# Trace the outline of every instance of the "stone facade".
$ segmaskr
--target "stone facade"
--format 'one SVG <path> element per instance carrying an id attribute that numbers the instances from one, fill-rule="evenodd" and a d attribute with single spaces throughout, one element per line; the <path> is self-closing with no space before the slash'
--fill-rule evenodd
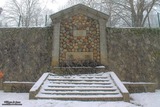
<path id="1" fill-rule="evenodd" d="M 98 21 L 86 16 L 82 14 L 78 14 L 76 15 L 75 15 L 63 20 L 61 23 L 60 28 L 60 65 L 61 65 L 68 60 L 67 57 L 67 52 L 73 53 L 73 54 L 69 54 L 74 58 L 71 60 L 78 60 L 78 55 L 74 55 L 74 52 L 76 53 L 80 53 L 80 55 L 85 57 L 87 58 L 92 57 L 90 54 L 86 55 L 85 53 L 89 52 L 93 53 L 93 58 L 89 58 L 92 60 L 97 61 L 95 62 L 100 62 L 100 34 L 99 23 Z M 81 59 L 79 60 L 85 60 L 83 59 L 79 58 Z"/>
<path id="2" fill-rule="evenodd" d="M 52 22 L 54 26 L 53 29 L 54 29 L 53 34 L 53 40 L 52 61 L 52 67 L 59 67 L 64 65 L 69 62 L 67 61 L 78 63 L 82 63 L 82 65 L 84 65 L 83 61 L 84 62 L 87 57 L 91 62 L 93 62 L 97 65 L 101 64 L 106 66 L 107 64 L 107 58 L 106 53 L 107 55 L 106 46 L 106 39 L 105 35 L 106 35 L 105 29 L 106 27 L 106 23 L 109 17 L 109 16 L 103 13 L 86 6 L 81 4 L 79 4 L 74 6 L 67 9 L 61 11 L 55 14 L 51 15 Z M 75 63 L 74 66 L 76 65 Z"/>

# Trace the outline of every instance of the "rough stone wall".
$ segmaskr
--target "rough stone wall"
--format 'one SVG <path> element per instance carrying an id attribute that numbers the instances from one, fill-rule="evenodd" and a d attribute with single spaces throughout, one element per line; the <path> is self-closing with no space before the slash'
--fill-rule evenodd
<path id="1" fill-rule="evenodd" d="M 61 23 L 60 28 L 61 28 L 60 31 L 60 65 L 61 65 L 67 60 L 66 57 L 67 52 L 93 52 L 93 60 L 99 62 L 100 62 L 100 32 L 99 25 L 98 21 L 84 15 L 80 14 L 79 15 L 75 15 L 63 20 Z M 82 33 L 82 34 L 82 35 L 78 35 L 76 36 L 74 35 L 74 31 L 81 31 L 80 34 Z M 83 33 L 85 32 L 85 34 L 83 34 Z M 84 53 L 80 54 L 83 55 L 83 54 Z"/>
<path id="2" fill-rule="evenodd" d="M 107 44 L 108 50 L 107 48 L 108 53 L 109 65 L 110 70 L 115 71 L 121 79 L 121 80 L 130 81 L 155 81 L 160 83 L 160 77 L 159 79 L 160 73 L 160 29 L 156 29 L 138 28 L 107 28 Z"/>
<path id="3" fill-rule="evenodd" d="M 38 78 L 45 72 L 50 68 L 51 53 L 52 47 L 51 49 L 52 43 L 52 38 L 51 40 L 52 30 L 49 28 L 0 28 L 0 70 L 4 70 L 3 71 L 5 74 L 5 80 L 24 81 L 37 81 Z"/>
<path id="4" fill-rule="evenodd" d="M 160 53 L 160 29 L 132 28 L 107 28 L 107 33 L 106 37 L 107 41 L 107 46 L 109 69 L 115 72 L 119 76 L 121 80 L 130 81 L 155 81 L 160 83 Z M 53 33 L 52 35 L 53 29 L 51 28 L 1 28 L 0 31 L 0 70 L 3 70 L 5 74 L 5 80 L 26 81 L 36 81 L 45 71 L 50 71 L 50 67 L 52 54 L 52 39 Z M 79 40 L 77 38 L 76 42 Z"/>

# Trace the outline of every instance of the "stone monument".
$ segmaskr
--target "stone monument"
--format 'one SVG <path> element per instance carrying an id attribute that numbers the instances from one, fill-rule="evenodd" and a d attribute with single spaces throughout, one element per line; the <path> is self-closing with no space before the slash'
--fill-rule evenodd
<path id="1" fill-rule="evenodd" d="M 74 6 L 67 9 L 61 11 L 50 16 L 52 20 L 53 28 L 53 39 L 52 60 L 52 67 L 59 67 L 63 65 L 65 63 L 70 60 L 73 61 L 82 61 L 87 59 L 95 61 L 102 64 L 103 65 L 107 65 L 107 53 L 106 36 L 106 32 L 105 30 L 107 21 L 109 17 L 109 16 L 103 13 L 84 5 L 80 4 Z"/>

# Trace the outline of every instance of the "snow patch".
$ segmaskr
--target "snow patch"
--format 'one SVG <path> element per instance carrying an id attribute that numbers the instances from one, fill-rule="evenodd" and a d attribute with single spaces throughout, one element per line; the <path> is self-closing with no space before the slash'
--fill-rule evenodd
<path id="1" fill-rule="evenodd" d="M 94 68 L 105 68 L 105 66 L 97 66 Z"/>
<path id="2" fill-rule="evenodd" d="M 9 100 L 9 101 L 13 101 L 18 100 L 16 101 L 21 101 L 22 105 L 21 107 L 75 107 L 76 104 L 76 107 L 159 107 L 160 103 L 160 90 L 158 90 L 154 93 L 141 93 L 131 94 L 131 97 L 134 99 L 130 102 L 132 103 L 129 103 L 121 101 L 117 101 L 113 102 L 109 101 L 76 101 L 69 101 L 51 100 L 29 100 L 29 94 L 27 93 L 5 93 L 2 91 L 0 91 L 0 107 L 4 101 Z M 7 107 L 11 107 L 9 106 L 4 106 Z M 14 105 L 13 107 L 15 107 Z"/>
<path id="3" fill-rule="evenodd" d="M 154 93 L 141 93 L 131 94 L 131 96 L 133 99 L 133 101 L 130 101 L 134 104 L 138 104 L 143 106 L 141 107 L 160 107 L 160 90 L 158 90 Z"/>

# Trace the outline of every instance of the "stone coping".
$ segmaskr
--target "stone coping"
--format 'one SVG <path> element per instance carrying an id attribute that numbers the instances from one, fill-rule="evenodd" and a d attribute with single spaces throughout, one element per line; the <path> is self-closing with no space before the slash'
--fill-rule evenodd
<path id="1" fill-rule="evenodd" d="M 36 94 L 37 94 L 40 89 L 40 88 L 43 83 L 47 78 L 50 74 L 51 73 L 44 73 L 39 79 L 33 86 L 30 90 L 29 93 L 29 99 L 34 99 Z"/>
<path id="2" fill-rule="evenodd" d="M 156 83 L 150 82 L 122 82 L 123 84 L 127 84 L 127 85 L 131 84 L 144 85 L 150 85 L 148 84 L 152 85 L 156 85 Z"/>
<path id="3" fill-rule="evenodd" d="M 75 69 L 73 68 L 78 69 L 80 69 L 78 68 L 83 69 L 107 69 L 105 67 L 101 67 L 97 66 L 98 67 L 53 67 L 53 69 L 61 69 L 59 68 L 65 69 L 72 68 Z"/>
<path id="4" fill-rule="evenodd" d="M 3 84 L 9 84 L 7 83 L 12 84 L 10 83 L 17 84 L 35 84 L 35 82 L 31 82 L 21 81 L 4 81 Z"/>
<path id="5" fill-rule="evenodd" d="M 157 84 L 152 82 L 122 82 L 128 90 L 130 93 L 135 93 L 148 92 L 155 92 L 156 88 L 157 88 Z"/>
<path id="6" fill-rule="evenodd" d="M 131 101 L 130 100 L 129 95 L 129 93 L 127 89 L 121 81 L 114 72 L 110 72 L 110 74 L 109 72 L 110 76 L 119 89 L 121 93 L 123 96 L 123 100 L 127 102 Z"/>

